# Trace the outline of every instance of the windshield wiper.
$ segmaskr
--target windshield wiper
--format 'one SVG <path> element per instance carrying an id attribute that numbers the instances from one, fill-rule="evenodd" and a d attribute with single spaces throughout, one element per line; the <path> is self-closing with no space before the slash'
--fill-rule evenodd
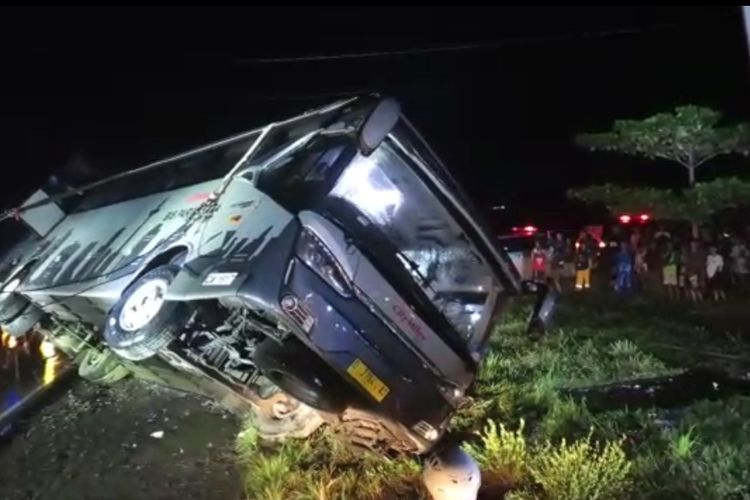
<path id="1" fill-rule="evenodd" d="M 404 263 L 408 268 L 411 273 L 420 281 L 422 286 L 427 289 L 434 293 L 437 293 L 431 285 L 436 280 L 427 278 L 421 271 L 419 265 L 403 251 L 396 251 L 396 255 L 404 261 Z"/>

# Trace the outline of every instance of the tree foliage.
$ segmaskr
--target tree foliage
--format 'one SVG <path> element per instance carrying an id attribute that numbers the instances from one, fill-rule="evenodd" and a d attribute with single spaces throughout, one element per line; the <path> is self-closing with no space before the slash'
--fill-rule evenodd
<path id="1" fill-rule="evenodd" d="M 731 207 L 750 206 L 750 182 L 734 177 L 729 177 L 696 184 L 692 187 L 681 191 L 668 190 L 649 187 L 626 187 L 609 184 L 591 186 L 583 188 L 573 189 L 568 192 L 569 197 L 588 203 L 603 203 L 611 213 L 650 213 L 654 218 L 668 220 L 682 220 L 694 222 L 705 222 L 715 213 Z"/>
<path id="2" fill-rule="evenodd" d="M 695 183 L 695 169 L 721 154 L 740 153 L 747 155 L 750 150 L 750 127 L 746 124 L 727 126 L 719 126 L 722 117 L 719 112 L 709 108 L 692 105 L 677 107 L 673 113 L 660 113 L 642 120 L 616 120 L 610 132 L 582 134 L 576 137 L 576 143 L 592 151 L 600 150 L 617 152 L 654 159 L 662 159 L 678 163 L 688 170 L 688 178 L 690 187 Z"/>

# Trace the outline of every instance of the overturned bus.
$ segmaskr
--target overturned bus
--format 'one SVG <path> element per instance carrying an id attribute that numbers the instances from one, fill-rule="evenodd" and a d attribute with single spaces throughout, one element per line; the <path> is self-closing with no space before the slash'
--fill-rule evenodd
<path id="1" fill-rule="evenodd" d="M 392 100 L 369 96 L 339 102 L 131 171 L 126 176 L 79 191 L 65 212 L 56 203 L 59 197 L 36 194 L 17 213 L 40 232 L 40 240 L 30 247 L 3 282 L 0 311 L 3 330 L 17 336 L 51 319 L 88 325 L 96 342 L 127 364 L 159 359 L 188 376 L 212 379 L 252 402 L 264 433 L 281 437 L 313 427 L 300 410 L 338 428 L 353 441 L 371 448 L 423 453 L 435 446 L 475 378 L 491 331 L 491 324 L 508 297 L 524 289 L 510 260 L 498 249 L 453 178 Z"/>

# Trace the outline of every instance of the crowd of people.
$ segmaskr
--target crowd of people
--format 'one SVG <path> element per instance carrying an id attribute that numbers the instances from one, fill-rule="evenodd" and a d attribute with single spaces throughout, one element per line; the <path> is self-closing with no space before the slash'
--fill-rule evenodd
<path id="1" fill-rule="evenodd" d="M 573 242 L 561 233 L 549 234 L 545 236 L 537 237 L 531 254 L 531 266 L 532 278 L 536 281 L 549 281 L 559 292 L 564 289 L 569 278 L 574 278 L 576 290 L 583 290 L 591 287 L 591 271 L 597 267 L 599 255 L 597 251 L 598 245 L 595 239 L 585 231 L 581 231 L 578 238 Z"/>
<path id="2" fill-rule="evenodd" d="M 716 301 L 724 301 L 728 290 L 744 294 L 750 291 L 750 247 L 747 234 L 717 235 L 706 230 L 698 239 L 674 235 L 662 227 L 656 229 L 636 227 L 622 237 L 615 249 L 610 248 L 582 230 L 574 241 L 560 233 L 548 233 L 537 238 L 531 254 L 532 278 L 538 281 L 548 281 L 561 292 L 572 282 L 574 290 L 583 291 L 592 287 L 592 270 L 597 270 L 595 279 L 603 280 L 618 293 L 625 295 L 643 291 L 661 293 L 673 300 L 687 300 L 695 303 L 710 299 Z"/>

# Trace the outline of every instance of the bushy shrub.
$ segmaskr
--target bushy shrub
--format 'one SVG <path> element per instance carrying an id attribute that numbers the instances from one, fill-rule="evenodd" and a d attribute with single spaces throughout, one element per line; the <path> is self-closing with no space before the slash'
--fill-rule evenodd
<path id="1" fill-rule="evenodd" d="M 592 442 L 591 433 L 587 438 L 568 444 L 564 438 L 559 445 L 555 446 L 548 441 L 538 452 L 530 468 L 531 474 L 536 482 L 543 488 L 546 497 L 552 500 L 611 500 L 625 497 L 629 491 L 631 462 L 627 459 L 620 442 L 611 441 L 602 446 L 596 441 Z"/>
<path id="2" fill-rule="evenodd" d="M 488 473 L 494 481 L 501 482 L 509 488 L 522 484 L 528 473 L 528 452 L 525 438 L 523 434 L 525 423 L 521 420 L 518 429 L 514 431 L 509 430 L 502 424 L 498 425 L 491 419 L 480 434 L 480 444 L 465 444 L 465 449 L 475 458 L 484 471 Z"/>

